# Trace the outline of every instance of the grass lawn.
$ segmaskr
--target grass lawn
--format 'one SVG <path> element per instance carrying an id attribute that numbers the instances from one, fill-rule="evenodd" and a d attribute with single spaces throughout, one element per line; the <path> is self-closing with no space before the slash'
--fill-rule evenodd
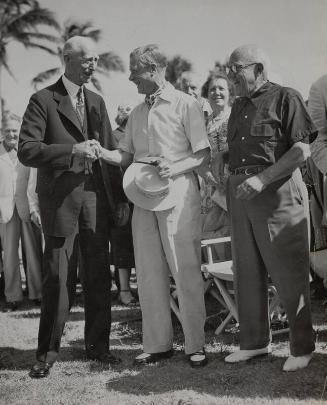
<path id="1" fill-rule="evenodd" d="M 133 358 L 141 351 L 141 314 L 139 308 L 132 309 L 123 307 L 114 302 L 112 309 L 113 322 L 112 326 L 111 345 L 112 351 L 123 359 L 123 363 L 115 368 L 104 368 L 96 362 L 87 360 L 84 353 L 83 332 L 83 307 L 81 297 L 74 307 L 65 329 L 59 361 L 54 365 L 49 378 L 38 380 L 31 380 L 27 373 L 34 361 L 39 317 L 39 309 L 33 307 L 26 301 L 19 311 L 8 314 L 0 312 L 0 404 L 79 404 L 110 404 L 115 405 L 152 404 L 156 405 L 165 404 L 185 405 L 194 404 L 247 404 L 251 405 L 286 404 L 316 404 L 327 403 L 327 390 L 325 386 L 327 371 L 327 300 L 313 301 L 314 325 L 319 332 L 317 340 L 317 349 L 314 358 L 307 369 L 287 374 L 280 371 L 288 352 L 287 334 L 273 338 L 273 356 L 252 360 L 244 364 L 230 365 L 223 362 L 225 355 L 237 347 L 238 334 L 226 333 L 217 337 L 210 322 L 206 327 L 207 347 L 209 362 L 207 367 L 197 370 L 190 368 L 183 353 L 183 338 L 180 326 L 174 319 L 176 353 L 173 358 L 157 364 L 140 368 L 132 367 Z M 0 308 L 5 304 L 1 300 Z"/>

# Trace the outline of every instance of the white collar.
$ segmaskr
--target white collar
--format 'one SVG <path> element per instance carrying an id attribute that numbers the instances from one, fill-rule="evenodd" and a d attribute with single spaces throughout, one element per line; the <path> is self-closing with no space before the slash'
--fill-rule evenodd
<path id="1" fill-rule="evenodd" d="M 72 98 L 76 98 L 77 97 L 77 93 L 79 89 L 82 86 L 79 86 L 72 82 L 64 75 L 63 74 L 62 79 L 63 83 L 68 93 Z"/>

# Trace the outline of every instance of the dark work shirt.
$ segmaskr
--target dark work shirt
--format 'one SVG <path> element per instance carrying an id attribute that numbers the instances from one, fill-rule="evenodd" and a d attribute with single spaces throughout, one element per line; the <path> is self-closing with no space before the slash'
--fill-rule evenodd
<path id="1" fill-rule="evenodd" d="M 296 90 L 267 82 L 250 97 L 241 97 L 235 100 L 229 120 L 227 138 L 229 150 L 229 161 L 230 169 L 252 165 L 272 165 L 297 142 L 309 143 L 313 141 L 317 134 L 316 129 L 308 113 L 301 95 Z"/>

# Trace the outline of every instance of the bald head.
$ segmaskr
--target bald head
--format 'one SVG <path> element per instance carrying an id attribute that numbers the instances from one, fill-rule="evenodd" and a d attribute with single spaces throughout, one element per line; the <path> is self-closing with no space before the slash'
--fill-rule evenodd
<path id="1" fill-rule="evenodd" d="M 91 38 L 79 36 L 74 36 L 67 40 L 63 49 L 63 54 L 65 65 L 65 76 L 71 81 L 79 86 L 90 81 L 97 66 L 98 60 L 99 58 L 96 49 L 95 43 Z"/>
<path id="2" fill-rule="evenodd" d="M 230 57 L 230 64 L 233 63 L 243 64 L 258 63 L 262 64 L 265 77 L 266 80 L 270 63 L 268 56 L 261 48 L 254 44 L 247 44 L 249 45 L 244 45 L 237 48 L 233 51 Z"/>
<path id="3" fill-rule="evenodd" d="M 257 91 L 267 81 L 269 61 L 265 52 L 256 45 L 251 44 L 249 45 L 244 45 L 237 48 L 233 51 L 229 59 L 229 70 L 228 77 L 234 86 L 236 95 L 249 97 Z"/>

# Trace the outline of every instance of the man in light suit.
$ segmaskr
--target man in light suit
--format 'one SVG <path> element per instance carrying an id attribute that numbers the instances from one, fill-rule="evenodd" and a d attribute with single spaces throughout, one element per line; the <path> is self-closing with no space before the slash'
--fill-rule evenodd
<path id="1" fill-rule="evenodd" d="M 26 251 L 26 270 L 27 282 L 29 289 L 29 298 L 37 304 L 41 297 L 41 273 L 42 251 L 42 241 L 40 228 L 32 222 L 38 218 L 37 208 L 30 211 L 27 191 L 31 178 L 31 169 L 18 162 L 17 155 L 17 149 L 18 137 L 21 120 L 18 116 L 9 113 L 4 116 L 3 123 L 3 132 L 4 138 L 3 142 L 0 146 L 0 234 L 3 247 L 4 255 L 5 297 L 7 302 L 3 312 L 8 312 L 15 311 L 18 307 L 20 302 L 23 298 L 21 277 L 19 261 L 19 240 L 21 239 Z"/>
<path id="2" fill-rule="evenodd" d="M 110 275 L 108 258 L 109 228 L 115 218 L 127 212 L 128 208 L 121 184 L 120 172 L 112 167 L 97 160 L 101 144 L 106 150 L 112 148 L 111 127 L 103 98 L 84 87 L 90 81 L 97 65 L 98 57 L 94 47 L 94 42 L 88 38 L 75 36 L 69 39 L 64 45 L 63 54 L 65 65 L 65 73 L 56 83 L 38 92 L 32 96 L 24 116 L 19 142 L 18 156 L 23 164 L 39 168 L 36 189 L 39 199 L 42 225 L 45 239 L 43 296 L 42 301 L 37 354 L 37 361 L 32 368 L 30 374 L 31 378 L 39 378 L 48 376 L 51 367 L 58 357 L 62 332 L 75 295 L 76 279 L 76 243 L 78 234 L 83 262 L 84 273 L 82 277 L 85 297 L 85 343 L 87 357 L 108 364 L 117 364 L 120 360 L 109 353 L 109 336 L 111 323 L 110 310 Z"/>

